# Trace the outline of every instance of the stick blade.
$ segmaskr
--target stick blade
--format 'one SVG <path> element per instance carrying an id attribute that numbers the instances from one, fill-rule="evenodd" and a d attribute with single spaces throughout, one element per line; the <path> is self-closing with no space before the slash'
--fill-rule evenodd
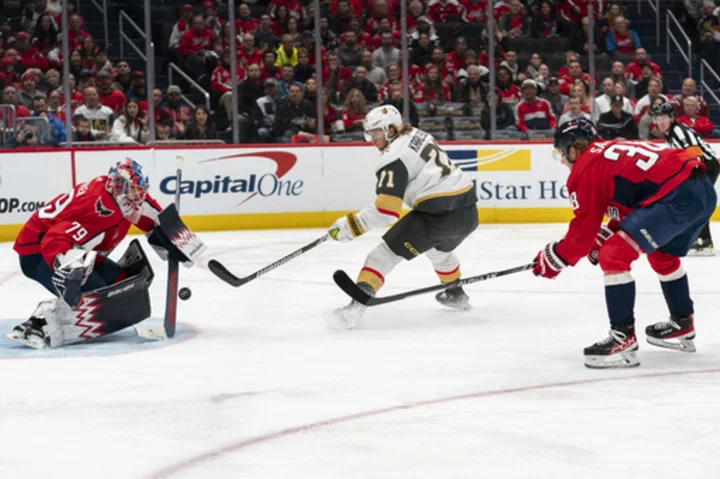
<path id="1" fill-rule="evenodd" d="M 219 262 L 211 258 L 208 263 L 208 269 L 216 276 L 223 281 L 229 284 L 234 287 L 238 287 L 242 285 L 243 281 L 230 272 L 226 267 Z"/>
<path id="2" fill-rule="evenodd" d="M 364 305 L 368 305 L 372 297 L 360 289 L 352 279 L 342 270 L 338 270 L 333 274 L 333 278 L 336 284 L 349 296 L 354 300 Z"/>

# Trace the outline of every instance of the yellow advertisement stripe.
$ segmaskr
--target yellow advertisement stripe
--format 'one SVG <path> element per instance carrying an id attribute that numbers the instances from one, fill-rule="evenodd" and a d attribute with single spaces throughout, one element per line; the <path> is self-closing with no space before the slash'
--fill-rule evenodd
<path id="1" fill-rule="evenodd" d="M 528 149 L 522 149 L 518 150 L 478 150 L 478 162 L 477 171 L 531 171 L 531 151 Z"/>

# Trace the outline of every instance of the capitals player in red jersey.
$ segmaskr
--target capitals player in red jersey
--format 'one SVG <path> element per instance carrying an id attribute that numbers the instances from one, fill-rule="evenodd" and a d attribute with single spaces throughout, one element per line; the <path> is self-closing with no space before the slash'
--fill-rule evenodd
<path id="1" fill-rule="evenodd" d="M 556 131 L 554 141 L 554 156 L 571 169 L 567 184 L 574 215 L 566 235 L 561 241 L 549 243 L 538 253 L 533 273 L 552 280 L 567 266 L 574 265 L 585 256 L 594 264 L 599 264 L 604 274 L 606 304 L 611 324 L 609 337 L 584 349 L 586 366 L 593 368 L 630 367 L 640 365 L 636 353 L 638 346 L 634 326 L 635 284 L 630 274 L 631 265 L 644 252 L 652 268 L 658 275 L 671 318 L 646 327 L 646 336 L 649 344 L 694 353 L 693 303 L 690 296 L 687 276 L 682 267 L 680 257 L 685 256 L 714 210 L 717 202 L 717 196 L 711 183 L 704 174 L 705 166 L 698 158 L 680 149 L 671 149 L 665 145 L 636 141 L 597 141 L 595 127 L 588 120 L 578 119 L 563 124 Z M 602 225 L 605 213 L 611 218 L 607 225 Z"/>
<path id="2" fill-rule="evenodd" d="M 56 347 L 88 338 L 80 335 L 72 323 L 73 309 L 79 305 L 82 293 L 117 283 L 128 277 L 128 270 L 107 257 L 125 237 L 132 224 L 146 232 L 154 232 L 158 223 L 159 205 L 148 193 L 149 181 L 139 164 L 130 159 L 125 159 L 112 168 L 108 174 L 79 185 L 68 193 L 58 196 L 32 215 L 19 234 L 14 246 L 15 251 L 20 255 L 20 266 L 26 276 L 38 282 L 59 299 L 42 302 L 31 318 L 14 329 L 7 337 L 32 347 Z M 136 317 L 120 324 L 109 321 L 101 326 L 98 335 L 109 334 L 146 318 Z M 151 234 L 148 241 L 160 252 L 165 248 L 157 236 Z M 133 314 L 130 304 L 126 304 L 129 316 Z"/>

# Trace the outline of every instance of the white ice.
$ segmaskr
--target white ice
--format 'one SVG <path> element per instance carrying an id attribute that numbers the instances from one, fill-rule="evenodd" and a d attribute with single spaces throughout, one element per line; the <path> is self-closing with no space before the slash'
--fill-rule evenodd
<path id="1" fill-rule="evenodd" d="M 469 286 L 474 309 L 468 313 L 443 310 L 430 295 L 370 309 L 356 331 L 328 331 L 323 318 L 348 300 L 330 278 L 339 267 L 354 277 L 382 233 L 378 231 L 349 244 L 328 243 L 238 290 L 222 283 L 202 266 L 181 271 L 181 285 L 193 289 L 192 299 L 179 303 L 179 321 L 198 332 L 194 337 L 150 350 L 112 356 L 0 360 L 0 478 L 91 478 L 168 477 L 191 478 L 584 478 L 720 478 L 720 329 L 719 258 L 684 259 L 696 308 L 697 354 L 658 349 L 644 342 L 644 326 L 668 317 L 659 284 L 643 258 L 634 269 L 638 292 L 636 311 L 642 366 L 628 370 L 588 370 L 583 365 L 582 348 L 605 337 L 608 328 L 600 271 L 584 261 L 550 282 L 526 272 Z M 465 276 L 528 263 L 545 243 L 563 236 L 563 225 L 482 226 L 459 250 Z M 320 236 L 321 230 L 278 231 L 204 234 L 209 254 L 245 275 Z M 11 244 L 0 245 L 2 319 L 23 319 L 46 294 L 20 274 Z M 436 278 L 426 257 L 396 267 L 382 293 L 387 294 L 436 283 Z M 166 266 L 150 252 L 157 275 L 152 291 L 155 317 L 163 315 Z"/>

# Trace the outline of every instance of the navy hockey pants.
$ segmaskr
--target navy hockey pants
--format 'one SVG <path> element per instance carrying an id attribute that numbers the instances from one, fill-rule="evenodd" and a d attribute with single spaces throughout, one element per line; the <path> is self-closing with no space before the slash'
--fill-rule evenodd
<path id="1" fill-rule="evenodd" d="M 23 274 L 29 278 L 38 282 L 54 295 L 59 296 L 52 282 L 52 278 L 53 272 L 40 254 L 31 254 L 33 255 L 20 256 L 20 264 Z M 94 269 L 81 289 L 83 292 L 97 289 L 114 283 L 120 275 L 122 268 L 114 262 L 106 258 L 96 263 Z"/>

